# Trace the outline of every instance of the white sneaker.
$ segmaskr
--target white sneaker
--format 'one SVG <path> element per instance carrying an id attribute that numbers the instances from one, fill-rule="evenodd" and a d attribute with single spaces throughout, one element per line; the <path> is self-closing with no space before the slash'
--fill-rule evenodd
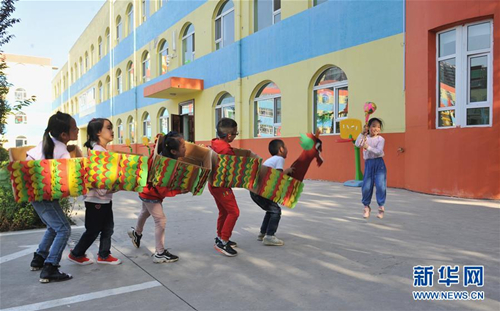
<path id="1" fill-rule="evenodd" d="M 273 236 L 266 235 L 263 239 L 263 244 L 267 246 L 280 246 L 284 245 L 284 242 L 273 235 Z"/>

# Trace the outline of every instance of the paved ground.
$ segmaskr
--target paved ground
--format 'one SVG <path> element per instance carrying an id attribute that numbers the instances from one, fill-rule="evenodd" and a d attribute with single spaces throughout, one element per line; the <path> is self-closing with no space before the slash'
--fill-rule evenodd
<path id="1" fill-rule="evenodd" d="M 214 202 L 207 189 L 202 196 L 184 195 L 165 200 L 164 205 L 168 217 L 166 239 L 171 252 L 181 257 L 177 263 L 153 264 L 151 256 L 154 250 L 154 227 L 152 219 L 148 220 L 140 249 L 133 248 L 126 232 L 134 223 L 141 206 L 135 193 L 118 193 L 114 199 L 115 227 L 112 253 L 124 261 L 121 266 L 77 266 L 67 260 L 68 248 L 63 255 L 62 270 L 73 275 L 74 279 L 64 283 L 39 284 L 39 273 L 29 271 L 33 251 L 43 234 L 41 230 L 0 234 L 0 309 L 23 310 L 47 309 L 62 310 L 200 310 L 500 310 L 500 202 L 458 199 L 420 194 L 398 189 L 389 189 L 386 218 L 381 220 L 373 216 L 368 220 L 363 220 L 359 188 L 347 188 L 338 183 L 307 181 L 301 201 L 294 210 L 285 209 L 277 235 L 287 243 L 282 247 L 266 247 L 255 239 L 264 213 L 250 199 L 247 190 L 235 190 L 241 213 L 232 238 L 239 243 L 239 255 L 234 258 L 225 257 L 212 249 L 217 214 Z M 444 291 L 484 291 L 484 301 L 414 301 L 412 296 L 413 286 L 413 266 L 435 266 L 434 286 L 425 290 Z M 484 265 L 484 287 L 463 287 L 462 265 Z M 458 265 L 460 269 L 460 284 L 447 287 L 436 282 L 440 265 Z M 83 210 L 79 210 L 72 238 L 77 240 L 82 231 Z M 90 248 L 91 255 L 96 259 L 97 245 Z"/>

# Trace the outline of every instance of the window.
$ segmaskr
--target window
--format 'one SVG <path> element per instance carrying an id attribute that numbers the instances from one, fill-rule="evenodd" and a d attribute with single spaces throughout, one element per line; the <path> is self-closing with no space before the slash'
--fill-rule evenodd
<path id="1" fill-rule="evenodd" d="M 127 35 L 129 35 L 133 32 L 134 28 L 134 12 L 133 5 L 131 4 L 129 4 L 127 11 L 127 21 L 128 19 L 127 26 Z"/>
<path id="2" fill-rule="evenodd" d="M 98 85 L 99 95 L 99 103 L 105 102 L 104 101 L 104 94 L 103 85 L 101 81 L 100 80 Z"/>
<path id="3" fill-rule="evenodd" d="M 91 45 L 90 52 L 90 66 L 91 68 L 94 64 L 94 59 L 95 61 L 94 54 L 94 45 Z"/>
<path id="4" fill-rule="evenodd" d="M 131 89 L 135 86 L 134 81 L 135 81 L 134 74 L 134 66 L 132 61 L 130 61 L 127 65 L 128 78 L 127 81 L 127 86 L 129 90 Z"/>
<path id="5" fill-rule="evenodd" d="M 133 117 L 130 116 L 127 123 L 128 123 L 128 132 L 129 138 L 131 143 L 135 143 L 135 125 Z"/>
<path id="6" fill-rule="evenodd" d="M 84 69 L 85 67 L 85 72 L 87 72 L 89 67 L 89 61 L 88 54 L 89 53 L 85 52 L 85 63 L 84 67 L 85 65 Z"/>
<path id="7" fill-rule="evenodd" d="M 254 133 L 255 137 L 268 137 L 281 136 L 281 94 L 280 90 L 276 84 L 271 81 L 260 88 L 256 95 L 254 106 Z"/>
<path id="8" fill-rule="evenodd" d="M 313 6 L 316 6 L 323 3 L 327 2 L 329 0 L 313 0 Z"/>
<path id="9" fill-rule="evenodd" d="M 117 130 L 118 144 L 123 144 L 124 140 L 123 137 L 124 137 L 122 120 L 120 119 L 118 119 L 117 122 Z"/>
<path id="10" fill-rule="evenodd" d="M 149 81 L 150 81 L 151 74 L 150 73 L 150 57 L 148 52 L 146 50 L 143 54 L 142 61 L 142 81 L 143 83 Z"/>
<path id="11" fill-rule="evenodd" d="M 27 93 L 25 89 L 23 88 L 17 88 L 15 91 L 15 101 L 25 101 L 27 97 Z"/>
<path id="12" fill-rule="evenodd" d="M 79 76 L 80 78 L 83 74 L 84 73 L 83 68 L 83 61 L 81 57 L 80 56 L 79 63 Z"/>
<path id="13" fill-rule="evenodd" d="M 493 87 L 492 78 L 492 66 L 493 62 L 492 45 L 493 40 L 492 33 L 493 26 L 491 21 L 463 25 L 437 33 L 437 92 L 436 115 L 436 128 L 445 128 L 479 126 L 492 126 L 492 91 Z"/>
<path id="14" fill-rule="evenodd" d="M 281 20 L 281 0 L 254 0 L 254 31 L 256 32 L 274 24 Z"/>
<path id="15" fill-rule="evenodd" d="M 117 45 L 120 41 L 122 37 L 122 23 L 121 16 L 118 16 L 116 19 L 116 43 Z"/>
<path id="16" fill-rule="evenodd" d="M 165 74 L 168 70 L 168 61 L 169 63 L 168 54 L 168 43 L 164 40 L 160 42 L 159 47 L 159 51 L 158 55 L 159 59 L 158 58 L 159 70 L 159 75 Z"/>
<path id="17" fill-rule="evenodd" d="M 122 73 L 120 69 L 118 69 L 116 73 L 116 81 L 117 85 L 116 86 L 117 90 L 117 94 L 121 94 L 123 92 L 122 77 Z"/>
<path id="18" fill-rule="evenodd" d="M 27 124 L 27 118 L 26 114 L 22 112 L 18 112 L 15 116 L 15 124 Z"/>
<path id="19" fill-rule="evenodd" d="M 193 25 L 189 23 L 189 25 L 184 32 L 183 39 L 182 37 L 183 53 L 183 64 L 187 64 L 193 61 L 195 56 L 195 30 Z"/>
<path id="20" fill-rule="evenodd" d="M 106 30 L 106 38 L 105 51 L 105 55 L 109 53 L 111 46 L 111 44 L 110 31 L 108 27 Z"/>
<path id="21" fill-rule="evenodd" d="M 327 134 L 340 133 L 340 120 L 347 118 L 348 112 L 348 83 L 346 75 L 340 68 L 334 66 L 327 69 L 321 73 L 313 88 L 313 111 L 314 120 L 313 131 L 314 133 L 318 128 L 322 134 Z"/>
<path id="22" fill-rule="evenodd" d="M 234 42 L 234 6 L 232 1 L 227 1 L 220 7 L 219 11 L 215 20 L 215 46 L 217 50 Z"/>
<path id="23" fill-rule="evenodd" d="M 219 124 L 218 123 L 221 118 L 229 118 L 234 119 L 235 117 L 235 100 L 233 96 L 232 97 L 229 93 L 225 93 L 219 100 L 215 108 L 215 124 Z"/>
<path id="24" fill-rule="evenodd" d="M 167 134 L 169 131 L 169 114 L 167 109 L 166 108 L 162 108 L 160 111 L 159 118 L 159 125 L 160 133 Z"/>
<path id="25" fill-rule="evenodd" d="M 111 77 L 107 76 L 106 81 L 106 100 L 109 100 L 111 97 L 111 91 L 110 78 Z"/>
<path id="26" fill-rule="evenodd" d="M 150 141 L 151 137 L 151 119 L 149 113 L 145 112 L 143 116 L 143 122 L 142 120 L 143 126 L 143 136 L 147 137 Z"/>
<path id="27" fill-rule="evenodd" d="M 146 21 L 148 16 L 149 16 L 150 2 L 149 0 L 142 0 L 142 6 L 141 4 L 142 12 L 142 22 L 144 22 Z"/>
<path id="28" fill-rule="evenodd" d="M 27 138 L 24 136 L 19 136 L 17 137 L 16 138 L 16 148 L 26 146 L 27 144 Z"/>
<path id="29" fill-rule="evenodd" d="M 100 36 L 98 39 L 98 59 L 99 61 L 102 57 L 103 55 L 102 51 L 103 53 L 102 39 Z"/>
<path id="30" fill-rule="evenodd" d="M 74 79 L 73 68 L 70 69 L 71 82 L 72 84 L 75 80 Z"/>

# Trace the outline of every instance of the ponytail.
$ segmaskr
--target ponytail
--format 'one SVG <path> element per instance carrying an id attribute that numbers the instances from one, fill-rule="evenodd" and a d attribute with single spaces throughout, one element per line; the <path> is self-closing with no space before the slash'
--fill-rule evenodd
<path id="1" fill-rule="evenodd" d="M 66 133 L 69 135 L 72 117 L 69 114 L 58 111 L 57 113 L 53 115 L 49 118 L 48 125 L 44 133 L 43 138 L 42 149 L 45 159 L 53 159 L 54 149 L 55 145 L 52 138 L 59 140 L 62 133 Z"/>

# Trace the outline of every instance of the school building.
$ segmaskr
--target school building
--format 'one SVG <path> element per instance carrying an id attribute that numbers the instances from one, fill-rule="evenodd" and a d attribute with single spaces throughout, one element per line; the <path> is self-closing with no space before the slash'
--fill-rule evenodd
<path id="1" fill-rule="evenodd" d="M 384 120 L 385 160 L 388 170 L 388 186 L 427 193 L 474 198 L 500 199 L 500 86 L 493 80 L 500 77 L 500 34 L 499 27 L 500 3 L 496 1 L 331 1 L 311 0 L 291 1 L 269 0 L 235 1 L 212 1 L 110 0 L 105 3 L 69 52 L 68 61 L 53 80 L 52 87 L 54 98 L 52 108 L 73 114 L 80 129 L 80 145 L 86 137 L 86 125 L 94 117 L 108 117 L 115 125 L 114 150 L 148 153 L 142 138 L 154 139 L 157 133 L 175 130 L 183 133 L 187 140 L 208 145 L 215 134 L 216 122 L 222 117 L 230 117 L 238 122 L 239 135 L 233 146 L 251 150 L 268 158 L 267 144 L 275 137 L 283 138 L 289 149 L 288 166 L 300 153 L 299 134 L 320 130 L 322 134 L 324 164 L 319 168 L 312 164 L 306 178 L 344 182 L 355 177 L 354 148 L 352 144 L 339 142 L 339 121 L 348 118 L 364 119 L 363 104 L 369 100 L 379 106 L 373 116 Z"/>

